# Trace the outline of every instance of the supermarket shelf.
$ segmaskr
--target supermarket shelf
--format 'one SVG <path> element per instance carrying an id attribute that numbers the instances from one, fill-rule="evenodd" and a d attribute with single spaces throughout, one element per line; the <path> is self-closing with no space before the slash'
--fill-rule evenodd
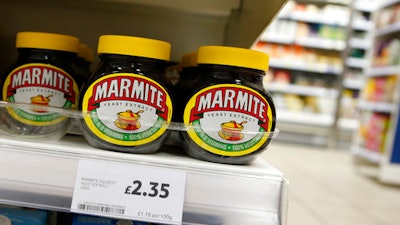
<path id="1" fill-rule="evenodd" d="M 382 153 L 371 150 L 358 146 L 353 146 L 351 149 L 352 153 L 357 156 L 369 161 L 369 162 L 376 163 L 380 163 L 380 162 L 382 159 Z"/>
<path id="2" fill-rule="evenodd" d="M 391 113 L 395 111 L 396 109 L 396 105 L 395 103 L 379 102 L 373 102 L 362 100 L 360 100 L 358 106 L 359 109 L 364 110 L 379 112 L 386 113 Z"/>
<path id="3" fill-rule="evenodd" d="M 336 98 L 338 95 L 338 91 L 335 89 L 326 88 L 320 87 L 316 87 L 300 85 L 289 84 L 269 83 L 270 84 L 265 84 L 264 86 L 268 91 L 273 92 L 281 92 L 285 93 L 301 95 L 306 96 L 314 96 L 319 97 Z"/>
<path id="4" fill-rule="evenodd" d="M 383 9 L 381 8 L 385 8 L 387 7 L 395 4 L 400 3 L 400 0 L 384 0 L 380 3 L 379 8 Z"/>
<path id="5" fill-rule="evenodd" d="M 294 44 L 306 47 L 322 49 L 330 50 L 341 51 L 345 49 L 346 45 L 345 41 L 328 39 L 324 38 L 312 37 L 296 38 L 289 36 L 279 35 L 268 34 L 261 36 L 260 40 L 263 41 L 276 43 L 281 44 Z"/>
<path id="6" fill-rule="evenodd" d="M 285 110 L 279 110 L 278 108 L 277 113 L 277 122 L 280 123 L 287 123 L 300 124 L 316 126 L 328 127 L 333 125 L 334 119 L 333 115 L 329 114 L 305 113 L 307 112 L 293 112 Z"/>
<path id="7" fill-rule="evenodd" d="M 261 159 L 257 159 L 253 164 L 246 166 L 225 165 L 205 162 L 189 158 L 173 149 L 164 149 L 160 153 L 148 155 L 122 153 L 100 150 L 90 147 L 80 136 L 67 136 L 59 141 L 51 141 L 43 143 L 19 141 L 10 139 L 0 138 L 0 170 L 8 173 L 0 173 L 0 203 L 41 208 L 60 211 L 69 211 L 71 204 L 78 162 L 82 159 L 104 160 L 110 162 L 129 163 L 163 169 L 174 169 L 186 172 L 186 188 L 184 206 L 184 212 L 204 213 L 208 212 L 223 219 L 225 224 L 261 224 L 260 220 L 272 224 L 280 224 L 281 211 L 285 204 L 281 202 L 286 198 L 284 191 L 287 185 L 282 173 Z"/>
<path id="8" fill-rule="evenodd" d="M 359 126 L 359 121 L 355 119 L 351 118 L 352 119 L 346 118 L 339 118 L 338 121 L 338 127 L 342 130 L 346 130 L 355 131 Z"/>
<path id="9" fill-rule="evenodd" d="M 362 89 L 363 85 L 364 85 L 365 81 L 361 79 L 355 79 L 347 78 L 343 80 L 343 87 L 349 89 L 353 89 L 357 90 Z"/>
<path id="10" fill-rule="evenodd" d="M 373 21 L 359 20 L 354 20 L 352 23 L 352 28 L 358 30 L 369 31 L 373 30 L 374 26 L 374 25 Z"/>
<path id="11" fill-rule="evenodd" d="M 354 48 L 363 49 L 367 50 L 366 49 L 370 48 L 372 44 L 372 40 L 359 38 L 350 38 L 349 43 L 349 47 Z"/>
<path id="12" fill-rule="evenodd" d="M 359 11 L 368 12 L 373 12 L 378 9 L 378 4 L 372 1 L 358 0 L 356 0 L 354 4 L 354 6 L 355 10 Z"/>
<path id="13" fill-rule="evenodd" d="M 331 74 L 340 75 L 342 71 L 342 68 L 334 67 L 326 64 L 322 64 L 314 63 L 307 64 L 303 62 L 295 60 L 270 59 L 270 67 L 277 68 L 296 70 L 310 72 L 320 73 Z"/>
<path id="14" fill-rule="evenodd" d="M 382 28 L 376 29 L 375 34 L 376 37 L 392 34 L 399 32 L 400 32 L 400 21 L 395 23 Z"/>
<path id="15" fill-rule="evenodd" d="M 371 77 L 379 76 L 383 76 L 390 75 L 399 74 L 400 70 L 400 66 L 394 65 L 392 66 L 390 65 L 388 66 L 374 67 L 367 70 L 366 72 L 366 76 Z"/>
<path id="16" fill-rule="evenodd" d="M 306 37 L 308 38 L 300 38 L 295 40 L 295 44 L 297 44 L 303 46 L 317 48 L 324 49 L 341 51 L 341 50 L 345 49 L 346 45 L 345 41 L 341 40 L 335 40 L 320 38 Z"/>
<path id="17" fill-rule="evenodd" d="M 368 62 L 367 60 L 362 58 L 358 58 L 350 57 L 351 58 L 347 58 L 345 62 L 348 67 L 358 68 L 362 69 L 366 67 Z"/>
<path id="18" fill-rule="evenodd" d="M 260 41 L 264 41 L 273 43 L 284 44 L 293 44 L 295 43 L 295 39 L 292 35 L 288 35 L 284 36 L 285 35 L 276 34 L 265 32 L 261 35 L 260 40 Z"/>
<path id="19" fill-rule="evenodd" d="M 277 18 L 284 19 L 292 19 L 290 20 L 305 22 L 310 23 L 314 23 L 330 25 L 343 26 L 347 26 L 348 22 L 348 18 L 333 18 L 330 16 L 328 16 L 320 14 L 307 12 L 300 12 L 296 11 L 298 12 L 293 12 L 287 15 L 282 15 Z"/>

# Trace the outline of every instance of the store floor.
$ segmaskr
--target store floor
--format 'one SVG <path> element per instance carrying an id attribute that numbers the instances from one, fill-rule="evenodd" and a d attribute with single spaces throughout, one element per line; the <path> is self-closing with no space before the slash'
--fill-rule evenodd
<path id="1" fill-rule="evenodd" d="M 276 142 L 272 142 L 269 149 L 263 153 L 262 157 L 285 174 L 290 183 L 289 190 L 289 203 L 287 219 L 287 225 L 400 225 L 400 187 L 396 187 L 382 184 L 373 179 L 357 173 L 352 161 L 352 157 L 348 150 L 337 150 Z"/>

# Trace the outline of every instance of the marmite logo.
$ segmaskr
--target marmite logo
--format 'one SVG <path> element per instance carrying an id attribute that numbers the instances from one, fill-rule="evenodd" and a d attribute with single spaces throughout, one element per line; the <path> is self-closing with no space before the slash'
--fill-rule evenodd
<path id="1" fill-rule="evenodd" d="M 221 86 L 223 87 L 210 89 L 201 93 L 197 95 L 194 106 L 190 113 L 190 123 L 203 117 L 204 113 L 215 111 L 228 111 L 242 113 L 255 117 L 259 120 L 259 125 L 268 131 L 269 121 L 268 112 L 269 106 L 268 102 L 260 95 L 253 91 L 237 87 L 233 87 Z"/>
<path id="2" fill-rule="evenodd" d="M 109 78 L 103 80 L 97 83 L 93 87 L 93 91 L 89 100 L 88 105 L 88 111 L 92 111 L 99 107 L 101 102 L 110 101 L 114 101 L 123 100 L 136 102 L 145 104 L 152 107 L 156 109 L 156 113 L 166 121 L 168 117 L 169 108 L 166 103 L 167 101 L 166 99 L 168 95 L 159 85 L 149 80 L 145 79 L 136 76 L 122 75 L 117 76 L 113 76 Z"/>
<path id="3" fill-rule="evenodd" d="M 35 64 L 27 64 L 12 71 L 8 77 L 9 81 L 7 83 L 7 98 L 14 95 L 18 89 L 23 88 L 32 87 L 41 88 L 45 88 L 52 89 L 64 93 L 64 97 L 69 101 L 75 104 L 77 100 L 77 93 L 74 89 L 75 82 L 67 73 L 55 67 L 47 65 Z"/>

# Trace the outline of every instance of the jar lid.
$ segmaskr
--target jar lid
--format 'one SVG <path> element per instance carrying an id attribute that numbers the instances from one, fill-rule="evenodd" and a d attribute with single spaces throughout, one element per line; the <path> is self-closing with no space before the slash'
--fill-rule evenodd
<path id="1" fill-rule="evenodd" d="M 0 225 L 10 225 L 12 224 L 11 220 L 7 217 L 3 215 L 0 215 Z"/>
<path id="2" fill-rule="evenodd" d="M 88 62 L 92 62 L 93 61 L 94 55 L 93 50 L 86 45 L 87 44 L 79 43 L 78 46 L 78 52 L 77 56 L 83 59 Z"/>
<path id="3" fill-rule="evenodd" d="M 137 37 L 120 35 L 103 35 L 99 37 L 98 50 L 98 54 L 106 53 L 107 54 L 117 54 L 135 56 L 142 57 L 151 58 L 169 61 L 170 59 L 170 53 L 171 47 L 170 43 L 163 41 L 153 39 Z"/>
<path id="4" fill-rule="evenodd" d="M 63 51 L 78 53 L 78 47 L 79 39 L 76 37 L 68 35 L 52 33 L 38 32 L 18 32 L 16 40 L 16 48 L 32 48 Z"/>
<path id="5" fill-rule="evenodd" d="M 264 71 L 268 71 L 269 61 L 269 56 L 265 53 L 259 51 L 248 49 L 234 47 L 218 46 L 201 46 L 198 51 L 197 64 L 212 64 L 234 66 L 255 69 Z"/>

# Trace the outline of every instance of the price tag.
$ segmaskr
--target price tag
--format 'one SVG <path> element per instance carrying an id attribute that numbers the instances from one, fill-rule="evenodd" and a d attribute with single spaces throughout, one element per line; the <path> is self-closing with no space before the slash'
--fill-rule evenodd
<path id="1" fill-rule="evenodd" d="M 78 166 L 71 207 L 72 212 L 110 217 L 159 223 L 174 224 L 181 224 L 185 190 L 186 172 L 170 169 L 139 165 L 134 165 L 125 163 L 107 162 L 103 161 L 80 159 Z"/>

